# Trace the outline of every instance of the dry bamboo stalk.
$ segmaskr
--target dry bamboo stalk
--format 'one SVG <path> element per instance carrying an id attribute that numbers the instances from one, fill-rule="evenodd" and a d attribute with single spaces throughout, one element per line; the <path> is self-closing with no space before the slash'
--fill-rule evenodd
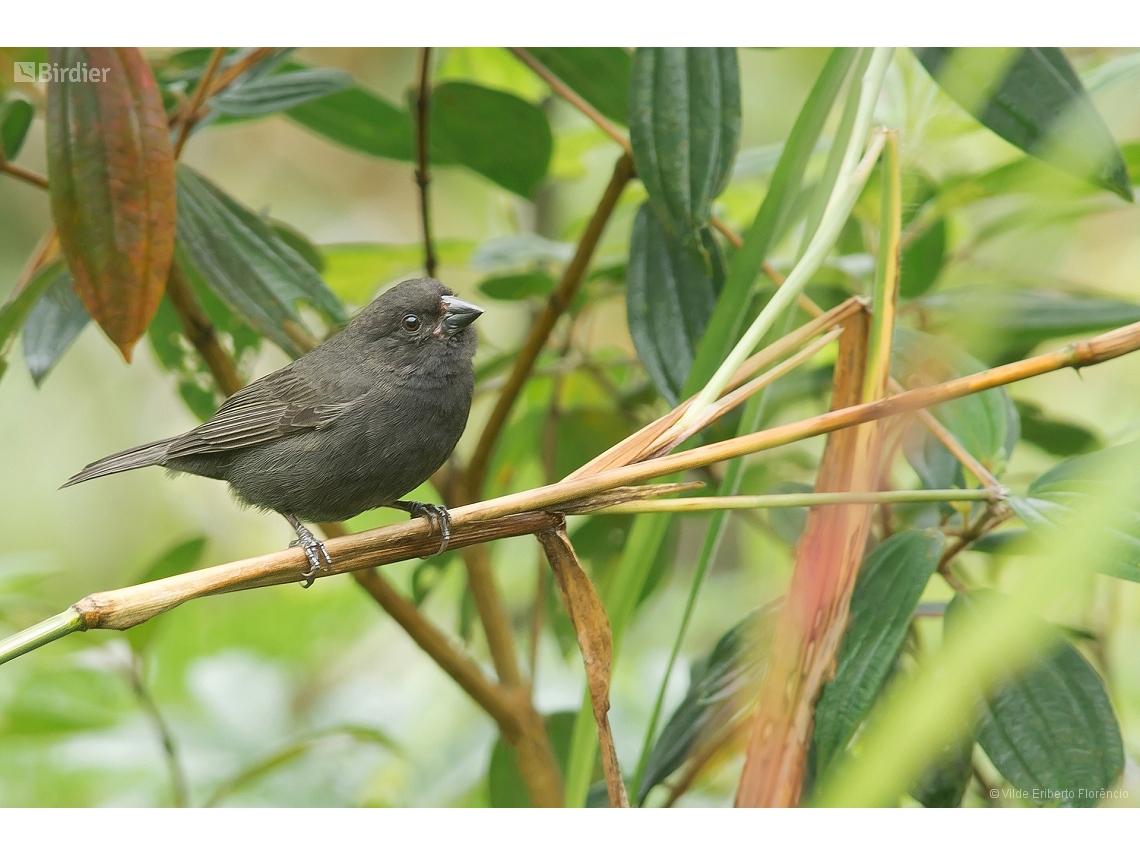
<path id="1" fill-rule="evenodd" d="M 857 298 L 849 298 L 845 302 L 812 320 L 749 357 L 741 366 L 726 386 L 724 393 L 733 392 L 761 369 L 806 343 L 817 335 L 841 324 L 862 307 L 863 303 Z M 655 442 L 679 420 L 695 396 L 677 404 L 673 410 L 636 432 L 563 479 L 567 481 L 594 474 L 645 459 Z M 700 424 L 702 428 L 709 423 L 703 419 Z"/>
<path id="2" fill-rule="evenodd" d="M 687 470 L 897 414 L 912 411 L 1063 368 L 1078 368 L 1098 364 L 1140 349 L 1140 321 L 1039 356 L 876 401 L 832 411 L 822 415 L 680 453 L 453 509 L 453 547 L 536 532 L 556 524 L 554 514 L 561 508 L 618 487 Z M 126 628 L 203 595 L 299 581 L 308 564 L 301 550 L 293 549 L 209 568 L 138 586 L 90 595 L 74 608 L 83 615 L 83 628 Z M 337 573 L 433 554 L 439 542 L 428 520 L 417 519 L 326 541 Z"/>

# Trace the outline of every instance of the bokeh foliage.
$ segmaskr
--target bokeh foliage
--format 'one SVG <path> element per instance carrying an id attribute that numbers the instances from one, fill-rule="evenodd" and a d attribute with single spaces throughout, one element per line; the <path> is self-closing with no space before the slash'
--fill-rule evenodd
<path id="1" fill-rule="evenodd" d="M 0 668 L 0 804 L 528 804 L 515 759 L 489 721 L 345 578 L 305 591 L 272 589 L 195 602 L 119 637 L 74 637 Z M 485 493 L 491 497 L 562 478 L 700 386 L 775 290 L 761 263 L 785 275 L 803 249 L 805 227 L 819 221 L 832 141 L 843 136 L 842 96 L 854 50 L 533 49 L 531 54 L 629 137 L 640 179 L 625 188 L 580 288 L 521 393 L 491 458 Z M 905 386 L 930 384 L 1023 357 L 1058 342 L 1140 320 L 1138 216 L 1128 203 L 1140 169 L 1140 69 L 1134 53 L 1086 50 L 896 51 L 874 118 L 902 135 L 903 268 L 892 374 Z M 275 522 L 233 509 L 219 486 L 140 473 L 61 495 L 54 488 L 90 458 L 193 425 L 221 403 L 216 383 L 157 282 L 131 283 L 81 261 L 106 259 L 108 233 L 68 226 L 60 210 L 133 223 L 136 203 L 83 188 L 108 181 L 73 167 L 74 152 L 94 145 L 66 135 L 41 86 L 11 85 L 0 80 L 0 135 L 5 160 L 48 176 L 65 259 L 42 265 L 0 307 L 0 466 L 0 628 L 8 635 L 87 593 L 281 548 L 287 535 Z M 175 176 L 148 172 L 158 203 L 177 201 L 177 234 L 169 250 L 245 380 L 286 362 L 389 285 L 423 270 L 415 186 L 414 50 L 273 52 L 205 105 Z M 1050 377 L 948 403 L 933 411 L 964 447 L 1015 491 L 1014 517 L 949 558 L 958 596 L 936 571 L 947 543 L 979 521 L 967 505 L 894 505 L 878 518 L 856 588 L 835 678 L 820 697 L 809 771 L 814 777 L 859 758 L 859 733 L 900 680 L 939 651 L 944 619 L 1032 572 L 1045 532 L 1066 523 L 1076 494 L 1094 489 L 1104 450 L 1136 436 L 1136 380 L 1114 365 L 1076 377 Z M 604 601 L 628 617 L 611 697 L 618 753 L 628 777 L 644 768 L 635 801 L 728 804 L 735 788 L 754 685 L 804 514 L 777 509 L 733 514 L 709 556 L 699 556 L 705 517 L 641 520 L 612 516 L 571 519 L 570 538 Z M 569 261 L 621 149 L 504 48 L 454 49 L 434 52 L 429 158 L 439 275 L 461 295 L 487 305 L 477 362 L 479 394 L 458 458 L 466 460 L 531 323 Z M 1023 790 L 1128 789 L 1140 747 L 1139 604 L 1135 555 L 1126 551 L 1073 602 L 1044 616 L 1064 638 L 978 703 L 975 718 L 899 801 L 924 804 L 1091 803 L 1098 799 L 988 796 L 1003 781 Z M 574 718 L 584 685 L 573 634 L 532 540 L 496 543 L 492 560 L 520 648 L 535 661 L 536 700 L 562 772 L 573 775 Z M 825 308 L 872 290 L 879 233 L 879 178 L 873 176 L 807 294 Z M 460 561 L 452 554 L 386 569 L 402 590 L 484 662 L 488 653 Z M 826 409 L 835 352 L 830 349 L 706 432 L 720 438 Z M 213 50 L 149 51 L 137 76 L 155 89 L 110 105 L 105 122 L 144 108 L 144 131 L 185 107 Z M 47 193 L 0 174 L 0 288 L 5 294 L 51 221 Z M 753 494 L 810 490 L 821 445 L 812 441 L 766 453 L 700 477 Z M 916 422 L 903 436 L 889 477 L 896 488 L 974 486 L 971 475 Z M 708 570 L 654 734 L 646 726 L 696 567 Z M 96 322 L 125 353 L 146 332 L 128 371 L 96 330 Z M 349 522 L 355 531 L 399 518 L 384 509 Z M 48 61 L 45 51 L 0 49 L 0 59 Z M 746 239 L 740 249 L 710 222 L 714 215 Z M 588 756 L 589 804 L 605 799 Z M 1135 543 L 1126 524 L 1104 538 Z"/>

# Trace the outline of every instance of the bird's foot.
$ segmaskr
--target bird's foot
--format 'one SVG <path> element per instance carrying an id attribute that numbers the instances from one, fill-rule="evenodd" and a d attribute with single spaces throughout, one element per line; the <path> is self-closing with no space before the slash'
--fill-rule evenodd
<path id="1" fill-rule="evenodd" d="M 413 518 L 420 517 L 426 517 L 429 521 L 433 530 L 438 524 L 441 534 L 441 541 L 440 546 L 435 555 L 439 555 L 446 551 L 450 543 L 451 531 L 451 518 L 448 509 L 444 506 L 414 501 L 397 501 L 392 506 L 405 511 Z"/>
<path id="2" fill-rule="evenodd" d="M 290 542 L 289 547 L 302 547 L 309 563 L 309 569 L 302 573 L 303 580 L 300 585 L 304 588 L 310 587 L 318 574 L 324 569 L 331 569 L 331 558 L 324 544 L 319 540 L 302 524 L 290 514 L 284 515 L 293 526 L 298 536 L 296 540 Z"/>

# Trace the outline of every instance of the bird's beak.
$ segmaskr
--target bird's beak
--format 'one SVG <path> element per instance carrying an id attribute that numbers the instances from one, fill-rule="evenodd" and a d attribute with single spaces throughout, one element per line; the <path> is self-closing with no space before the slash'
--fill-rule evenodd
<path id="1" fill-rule="evenodd" d="M 439 327 L 444 336 L 451 337 L 471 324 L 485 311 L 479 307 L 452 296 L 443 296 L 441 300 L 442 315 Z"/>

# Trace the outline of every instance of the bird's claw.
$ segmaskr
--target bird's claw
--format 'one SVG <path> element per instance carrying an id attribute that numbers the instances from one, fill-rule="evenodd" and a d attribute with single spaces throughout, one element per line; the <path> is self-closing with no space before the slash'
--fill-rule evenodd
<path id="1" fill-rule="evenodd" d="M 408 512 L 411 517 L 427 517 L 433 531 L 438 524 L 441 534 L 441 542 L 438 550 L 434 554 L 439 555 L 446 551 L 450 543 L 451 533 L 451 518 L 448 509 L 443 506 L 412 501 L 398 503 L 399 507 Z"/>
<path id="2" fill-rule="evenodd" d="M 309 563 L 309 569 L 302 573 L 303 580 L 301 584 L 302 589 L 310 587 L 318 574 L 324 568 L 331 569 L 331 558 L 323 542 L 319 540 L 306 528 L 298 523 L 296 527 L 298 538 L 290 543 L 290 547 L 301 547 L 305 553 Z"/>

